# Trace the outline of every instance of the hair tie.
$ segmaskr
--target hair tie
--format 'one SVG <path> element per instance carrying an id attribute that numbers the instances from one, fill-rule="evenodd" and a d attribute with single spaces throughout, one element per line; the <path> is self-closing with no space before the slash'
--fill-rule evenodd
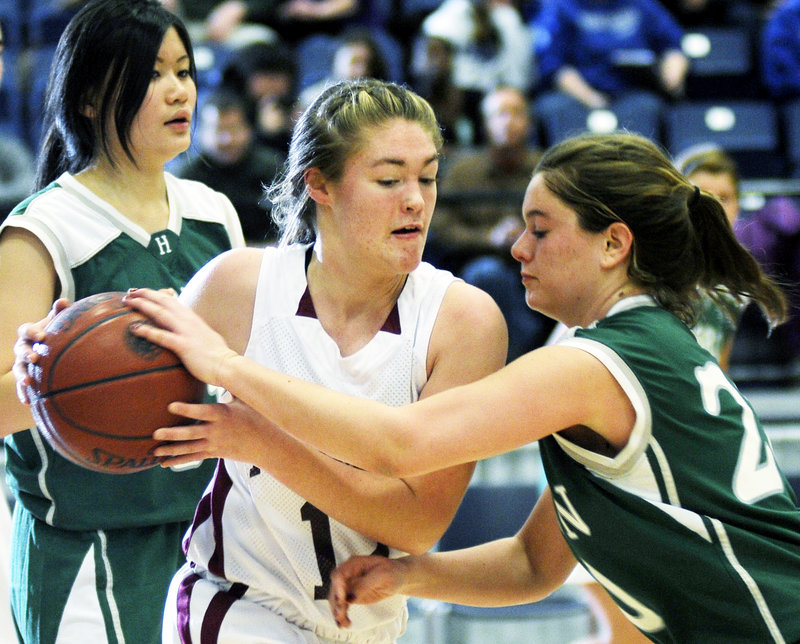
<path id="1" fill-rule="evenodd" d="M 698 202 L 701 196 L 701 192 L 698 186 L 694 186 L 694 190 L 688 201 L 688 207 L 693 208 Z"/>

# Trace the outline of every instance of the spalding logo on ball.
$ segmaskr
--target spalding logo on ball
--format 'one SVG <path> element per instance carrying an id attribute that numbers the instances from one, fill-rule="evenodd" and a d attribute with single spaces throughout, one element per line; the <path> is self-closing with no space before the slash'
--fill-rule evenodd
<path id="1" fill-rule="evenodd" d="M 151 438 L 156 428 L 187 423 L 187 419 L 168 413 L 167 404 L 176 401 L 198 403 L 204 400 L 206 387 L 188 372 L 175 354 L 133 334 L 131 329 L 138 325 L 151 323 L 147 317 L 122 302 L 123 292 L 109 292 L 94 295 L 78 301 L 62 311 L 46 326 L 46 338 L 33 346 L 40 358 L 28 367 L 32 381 L 28 393 L 34 417 L 44 437 L 58 453 L 78 465 L 101 472 L 119 474 L 138 472 L 159 464 L 163 459 L 154 455 L 153 450 L 159 443 Z"/>

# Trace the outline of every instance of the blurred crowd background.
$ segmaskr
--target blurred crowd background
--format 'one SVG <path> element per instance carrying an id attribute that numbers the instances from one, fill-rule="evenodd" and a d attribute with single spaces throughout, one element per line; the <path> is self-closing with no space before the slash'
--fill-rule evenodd
<path id="1" fill-rule="evenodd" d="M 518 271 L 508 253 L 519 230 L 519 209 L 525 187 L 542 148 L 580 131 L 632 130 L 658 141 L 678 161 L 709 150 L 721 151 L 732 164 L 724 169 L 730 179 L 738 213 L 735 226 L 756 256 L 785 283 L 795 305 L 793 323 L 769 335 L 758 315 L 744 314 L 729 361 L 734 378 L 744 381 L 797 384 L 800 379 L 800 300 L 796 294 L 800 276 L 800 0 L 253 0 L 162 0 L 191 27 L 198 73 L 198 104 L 192 148 L 168 166 L 173 173 L 200 180 L 229 195 L 238 210 L 248 242 L 257 246 L 275 242 L 262 189 L 280 171 L 295 117 L 331 81 L 368 75 L 409 85 L 433 104 L 447 141 L 440 170 L 440 195 L 425 258 L 488 290 L 499 301 L 510 324 L 510 359 L 547 341 L 554 324 L 525 308 Z M 61 31 L 83 2 L 79 0 L 0 0 L 5 71 L 0 86 L 0 208 L 3 216 L 30 192 L 50 63 Z"/>

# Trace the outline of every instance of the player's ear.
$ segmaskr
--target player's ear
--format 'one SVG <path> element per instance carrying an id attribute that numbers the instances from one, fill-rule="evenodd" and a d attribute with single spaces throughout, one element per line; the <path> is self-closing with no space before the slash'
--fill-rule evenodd
<path id="1" fill-rule="evenodd" d="M 310 198 L 320 204 L 325 204 L 329 203 L 330 199 L 327 180 L 318 168 L 313 167 L 306 170 L 304 174 L 304 179 Z"/>
<path id="2" fill-rule="evenodd" d="M 624 222 L 613 222 L 605 231 L 603 237 L 603 257 L 602 262 L 605 267 L 613 267 L 628 258 L 632 252 L 633 242 L 633 235 L 629 227 Z"/>
<path id="3" fill-rule="evenodd" d="M 99 100 L 98 96 L 99 94 L 96 88 L 92 88 L 85 91 L 81 99 L 81 104 L 80 113 L 88 119 L 93 120 L 97 118 L 98 114 L 97 106 Z"/>
<path id="4" fill-rule="evenodd" d="M 87 119 L 92 120 L 97 116 L 97 111 L 94 106 L 94 101 L 90 100 L 85 100 L 81 108 L 81 112 Z"/>

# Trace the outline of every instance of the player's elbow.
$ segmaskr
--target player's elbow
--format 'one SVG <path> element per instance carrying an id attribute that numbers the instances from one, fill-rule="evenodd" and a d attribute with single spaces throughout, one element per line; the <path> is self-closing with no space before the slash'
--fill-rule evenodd
<path id="1" fill-rule="evenodd" d="M 404 478 L 418 474 L 415 468 L 413 461 L 410 457 L 410 452 L 404 447 L 393 442 L 391 447 L 383 454 L 377 456 L 374 462 L 373 471 L 390 478 L 399 479 Z"/>

